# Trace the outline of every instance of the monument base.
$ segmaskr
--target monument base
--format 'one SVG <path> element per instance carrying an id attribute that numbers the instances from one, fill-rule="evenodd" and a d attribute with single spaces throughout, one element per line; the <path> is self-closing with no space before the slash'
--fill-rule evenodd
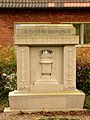
<path id="1" fill-rule="evenodd" d="M 54 111 L 65 110 L 63 109 L 69 110 L 74 109 L 72 110 L 79 109 L 77 110 L 83 109 L 83 106 L 85 94 L 82 92 L 77 90 L 75 91 L 67 91 L 59 93 L 33 93 L 25 92 L 21 93 L 17 91 L 10 92 L 9 95 L 10 108 L 8 110 L 7 108 L 3 111 L 8 112 L 17 112 L 21 111 L 25 112 L 44 111 L 44 110 L 49 111 Z"/>

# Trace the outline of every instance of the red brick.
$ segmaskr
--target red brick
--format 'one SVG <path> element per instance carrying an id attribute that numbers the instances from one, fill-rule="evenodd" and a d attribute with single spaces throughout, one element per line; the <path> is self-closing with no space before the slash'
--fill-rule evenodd
<path id="1" fill-rule="evenodd" d="M 65 9 L 67 10 L 61 9 L 0 9 L 0 44 L 5 45 L 12 45 L 13 43 L 13 38 L 14 32 L 13 34 L 14 26 L 14 22 L 47 22 L 60 24 L 58 23 L 62 22 L 90 22 L 90 14 L 89 9 Z"/>

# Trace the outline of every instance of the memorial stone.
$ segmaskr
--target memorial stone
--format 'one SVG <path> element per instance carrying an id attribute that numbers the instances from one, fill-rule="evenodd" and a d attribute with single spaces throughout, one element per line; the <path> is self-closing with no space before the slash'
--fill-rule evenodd
<path id="1" fill-rule="evenodd" d="M 13 91 L 9 93 L 9 98 L 10 108 L 6 108 L 4 112 L 17 112 L 22 111 L 26 112 L 31 111 L 41 111 L 45 109 L 48 111 L 66 109 L 82 109 L 83 107 L 84 100 L 85 94 L 82 92 L 76 89 L 76 50 L 75 45 L 79 44 L 79 36 L 76 35 L 76 31 L 73 25 L 63 24 L 40 24 L 20 23 L 15 23 L 15 36 L 14 34 L 15 40 L 15 44 L 17 47 L 17 90 Z"/>

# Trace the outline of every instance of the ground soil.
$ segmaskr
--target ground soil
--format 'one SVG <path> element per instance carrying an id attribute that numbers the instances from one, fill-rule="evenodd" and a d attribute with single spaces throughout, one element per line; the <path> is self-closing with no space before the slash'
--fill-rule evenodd
<path id="1" fill-rule="evenodd" d="M 44 111 L 32 113 L 25 113 L 20 111 L 19 113 L 5 113 L 2 111 L 0 111 L 0 120 L 90 120 L 90 110 L 85 110 L 81 111 L 58 111 L 50 112 Z"/>

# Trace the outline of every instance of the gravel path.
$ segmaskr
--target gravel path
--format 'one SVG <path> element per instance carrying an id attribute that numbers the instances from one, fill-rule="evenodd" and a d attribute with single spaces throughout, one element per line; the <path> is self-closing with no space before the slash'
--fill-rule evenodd
<path id="1" fill-rule="evenodd" d="M 74 112 L 76 111 L 62 112 L 63 111 L 55 112 L 45 112 L 41 111 L 43 112 L 29 113 L 22 113 L 24 112 L 16 113 L 5 113 L 1 112 L 0 115 L 0 120 L 68 120 L 68 119 L 65 118 L 69 118 L 69 120 L 85 120 L 90 120 L 90 110 L 86 112 L 84 111 L 80 111 Z M 47 118 L 49 119 L 44 119 Z M 55 119 L 56 118 L 58 119 Z"/>

